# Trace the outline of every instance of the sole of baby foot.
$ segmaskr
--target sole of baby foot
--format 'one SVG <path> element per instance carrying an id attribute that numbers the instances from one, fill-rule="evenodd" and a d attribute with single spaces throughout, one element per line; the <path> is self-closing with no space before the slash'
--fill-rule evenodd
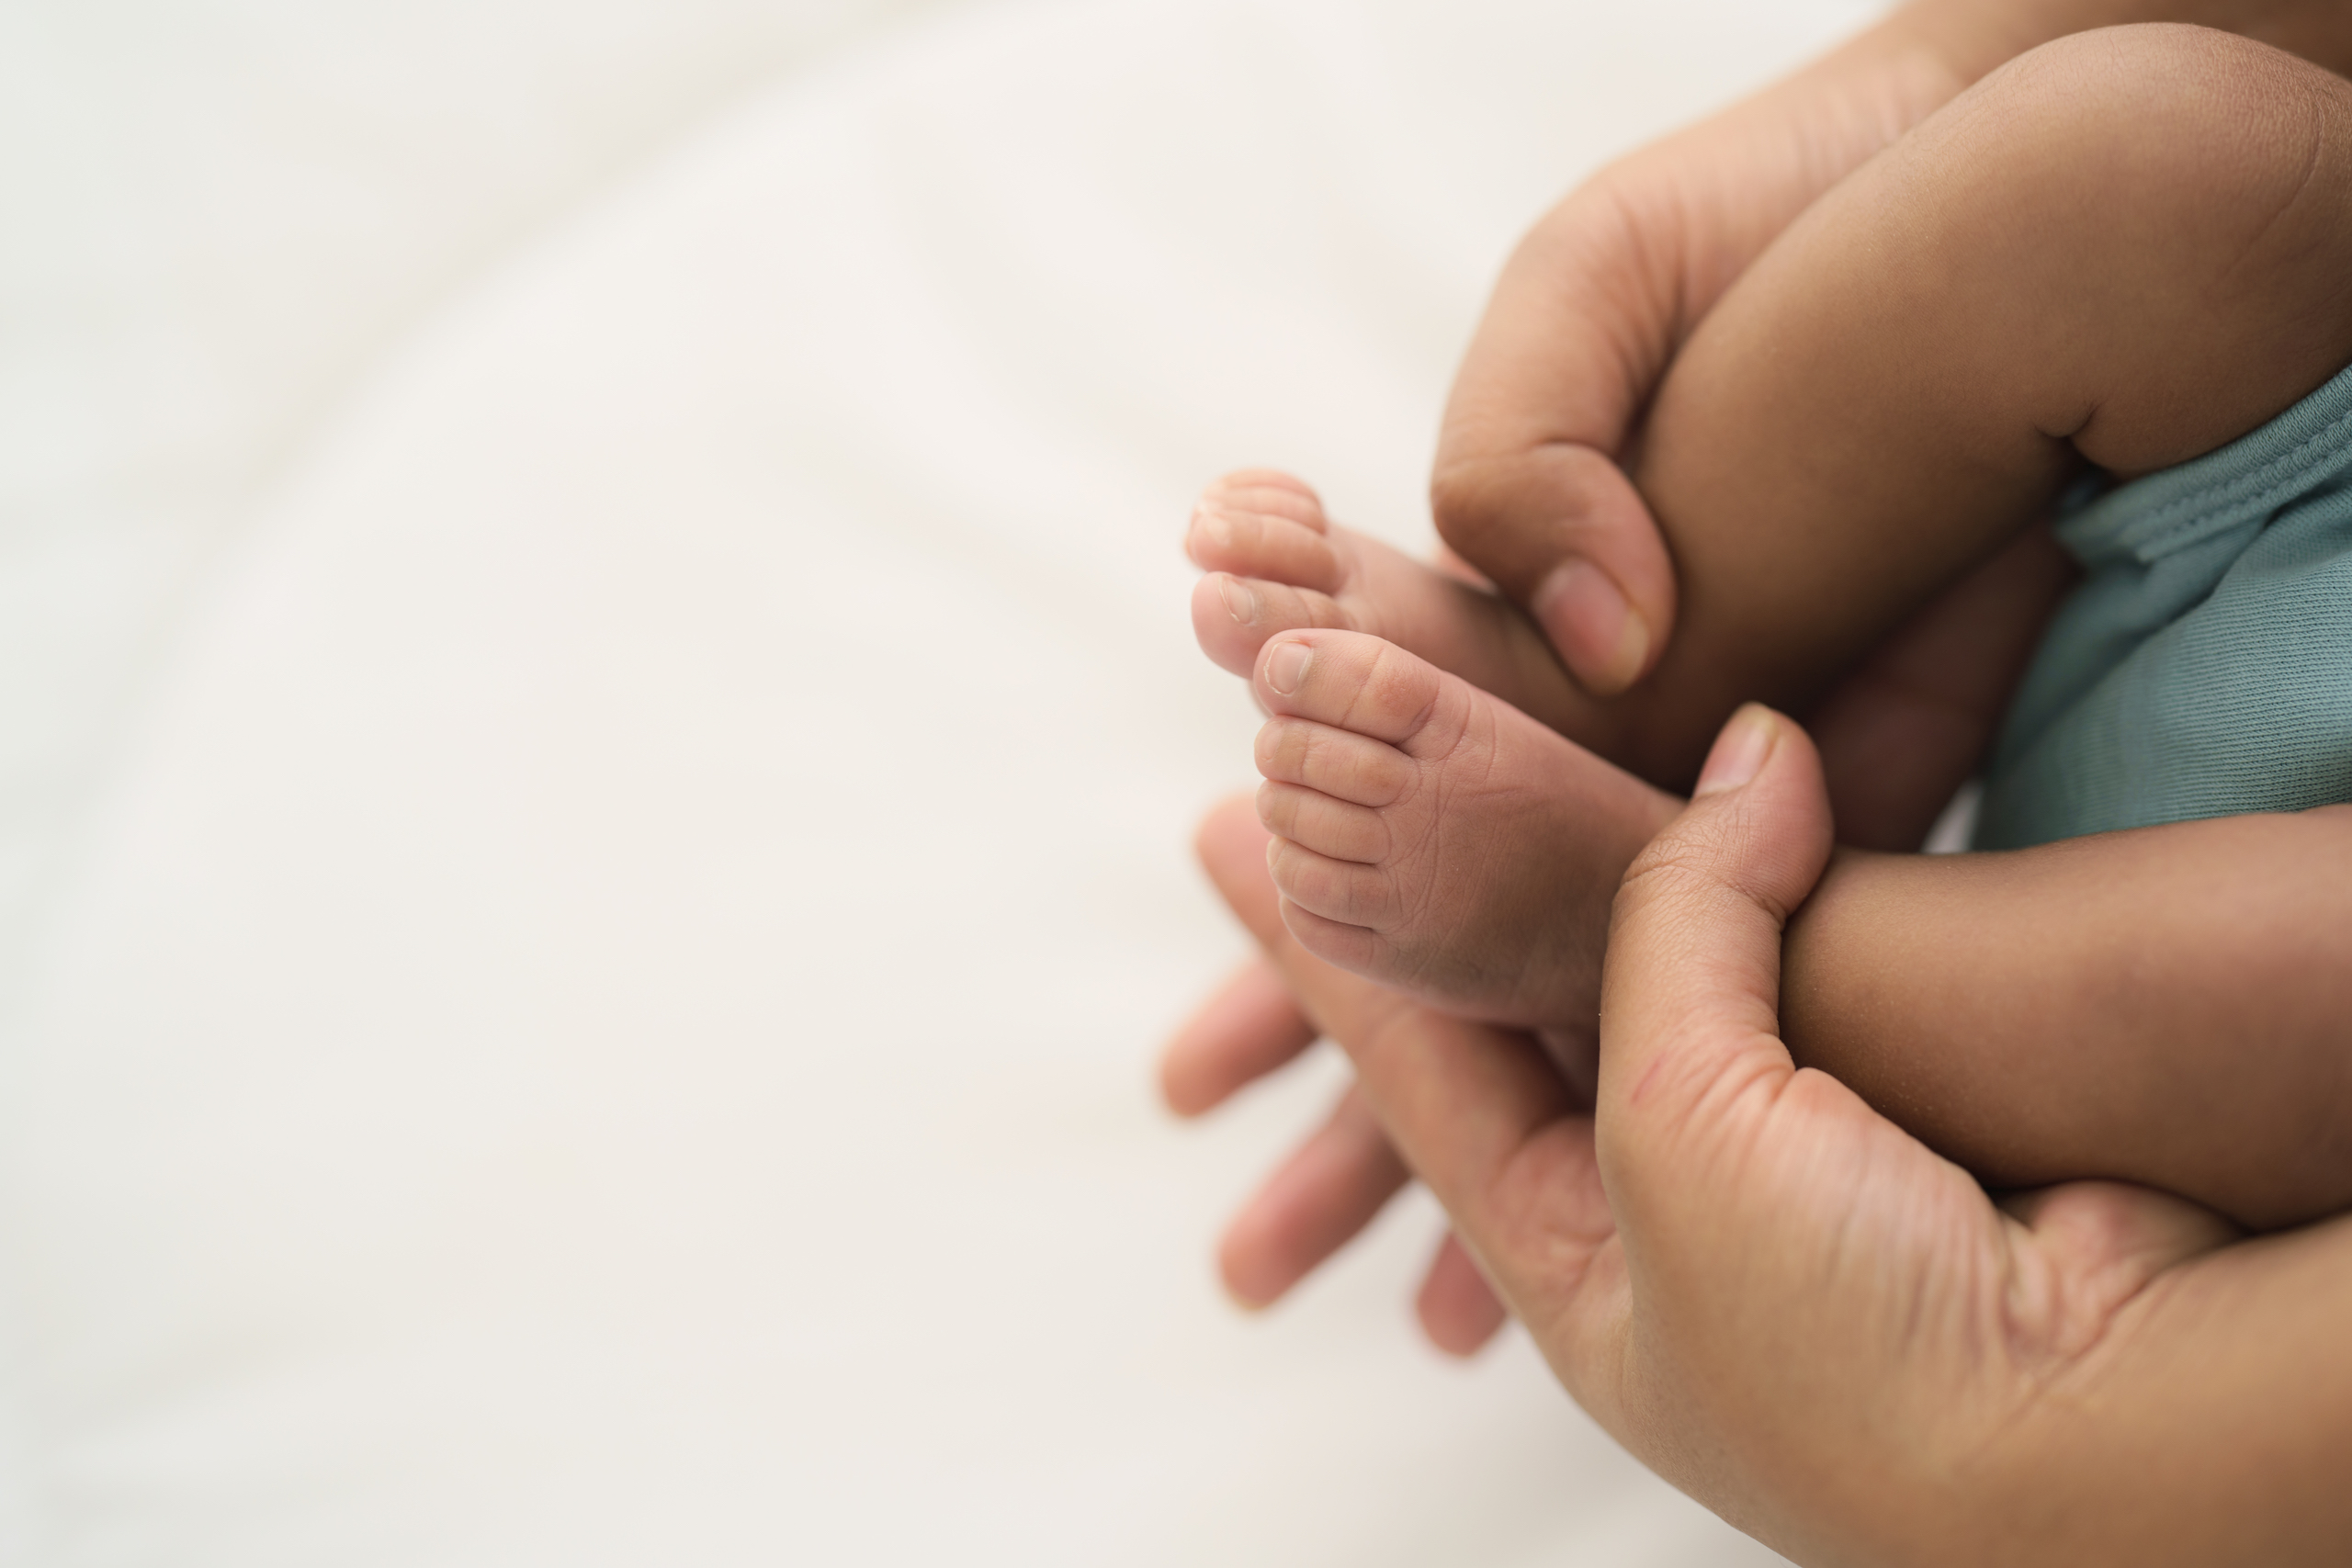
<path id="1" fill-rule="evenodd" d="M 1268 857 L 1288 928 L 1309 951 L 1332 963 L 1461 1013 L 1523 1026 L 1589 1031 L 1595 1013 L 1610 910 L 1625 866 L 1679 810 L 1681 803 L 1564 738 L 1514 707 L 1392 643 L 1356 631 L 1286 630 L 1265 642 L 1252 674 L 1254 692 L 1272 716 L 1257 738 L 1261 818 L 1274 837 Z"/>
<path id="2" fill-rule="evenodd" d="M 1207 573 L 1194 589 L 1192 612 L 1196 638 L 1212 661 L 1232 673 L 1249 676 L 1269 637 L 1298 629 L 1349 630 L 1382 637 L 1509 702 L 1554 728 L 1599 739 L 1606 716 L 1560 664 L 1537 624 L 1521 609 L 1464 575 L 1423 563 L 1373 538 L 1332 525 L 1314 490 L 1286 473 L 1254 468 L 1227 475 L 1208 487 L 1193 513 L 1185 540 L 1186 554 Z"/>

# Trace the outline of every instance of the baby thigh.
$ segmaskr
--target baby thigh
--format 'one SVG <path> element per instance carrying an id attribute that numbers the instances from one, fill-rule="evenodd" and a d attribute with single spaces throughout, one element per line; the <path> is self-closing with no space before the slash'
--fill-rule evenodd
<path id="1" fill-rule="evenodd" d="M 1675 702 L 1712 711 L 1749 696 L 1800 707 L 1934 592 L 2049 512 L 2059 491 L 2086 462 L 2128 475 L 2184 461 L 2260 425 L 2352 361 L 2352 85 L 2266 46 L 2195 28 L 2148 25 L 2078 35 L 2030 53 L 1987 79 L 1826 195 L 1765 254 L 1700 326 L 1661 385 L 1634 473 L 1674 550 L 1684 604 L 1681 629 L 1656 680 Z"/>

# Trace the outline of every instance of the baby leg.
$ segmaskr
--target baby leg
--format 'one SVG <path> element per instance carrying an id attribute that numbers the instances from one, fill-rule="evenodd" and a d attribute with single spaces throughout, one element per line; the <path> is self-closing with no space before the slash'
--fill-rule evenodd
<path id="1" fill-rule="evenodd" d="M 1746 699 L 1804 715 L 1830 684 L 1930 599 L 2049 511 L 2061 488 L 2088 463 L 2126 476 L 2169 466 L 2226 443 L 2286 408 L 2352 358 L 2352 85 L 2293 57 L 2229 34 L 2161 24 L 2081 34 L 2036 50 L 1981 83 L 1815 203 L 1701 321 L 1665 378 L 1633 456 L 1634 476 L 1673 551 L 1680 604 L 1675 638 L 1653 675 L 1615 699 L 1592 699 L 1566 675 L 1531 620 L 1502 600 L 1329 525 L 1306 487 L 1279 475 L 1240 474 L 1211 490 L 1187 539 L 1194 558 L 1213 573 L 1195 594 L 1194 626 L 1212 658 L 1239 673 L 1272 634 L 1313 626 L 1374 631 L 1474 682 L 1657 784 L 1685 788 L 1723 720 Z"/>
<path id="2" fill-rule="evenodd" d="M 1830 682 L 1944 585 L 2041 515 L 2086 462 L 2126 476 L 2181 463 L 2252 429 L 2313 390 L 2352 356 L 2352 83 L 2245 39 L 2188 28 L 2151 25 L 2078 35 L 2031 52 L 1985 80 L 1826 196 L 1765 254 L 1700 326 L 1661 385 L 1634 470 L 1675 553 L 1682 610 L 1675 640 L 1651 679 L 1609 707 L 1621 732 L 1602 748 L 1656 782 L 1686 783 L 1720 723 L 1744 699 L 1804 713 Z"/>
<path id="3" fill-rule="evenodd" d="M 1945 576 L 2030 520 L 2084 462 L 2128 476 L 2184 462 L 2263 424 L 2352 360 L 2352 85 L 2257 45 L 2189 28 L 2143 28 L 2086 35 L 2025 56 L 1836 190 L 1765 256 L 1699 331 L 1662 389 L 1638 473 L 1678 551 L 1685 617 L 1659 689 L 1712 714 L 1749 694 L 1792 703 Z M 2072 1176 L 2124 1176 L 2186 1193 L 2261 1224 L 2310 1217 L 2342 1204 L 2342 1030 L 2316 1029 L 2267 1002 L 2286 987 L 2256 964 L 2147 966 L 2188 908 L 2222 897 L 2275 908 L 2325 886 L 2331 861 L 2315 858 L 2272 888 L 2183 860 L 2187 846 L 2307 835 L 2297 818 L 2249 818 L 1950 861 L 1841 862 L 1792 930 L 1785 1023 L 1797 1059 L 1841 1078 L 1989 1180 L 2039 1182 Z M 1890 1008 L 1872 999 L 1929 950 L 1973 1003 Z M 2132 1028 L 2124 1003 L 2143 994 L 2164 998 L 2162 1028 Z M 1699 748 L 1668 727 L 1651 732 L 1659 745 Z"/>

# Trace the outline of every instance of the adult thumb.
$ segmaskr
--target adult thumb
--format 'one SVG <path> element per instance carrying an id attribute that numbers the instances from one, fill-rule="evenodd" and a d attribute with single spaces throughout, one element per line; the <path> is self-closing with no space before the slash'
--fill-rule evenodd
<path id="1" fill-rule="evenodd" d="M 1751 704 L 1734 716 L 1716 739 L 1689 807 L 1634 860 L 1618 894 L 1603 978 L 1597 1131 L 1603 1175 L 1623 1224 L 1633 1231 L 1657 1176 L 1686 1188 L 1694 1150 L 1709 1160 L 1741 1146 L 1742 1125 L 1753 1125 L 1753 1096 L 1773 1096 L 1795 1071 L 1777 1029 L 1781 938 L 1787 919 L 1820 879 L 1832 844 L 1831 818 L 1817 754 L 1804 731 L 1787 716 Z"/>
<path id="2" fill-rule="evenodd" d="M 1652 231 L 1630 216 L 1656 206 L 1618 200 L 1605 179 L 1580 189 L 1536 225 L 1507 262 L 1450 394 L 1432 476 L 1431 502 L 1437 527 L 1447 545 L 1536 617 L 1569 671 L 1596 696 L 1616 695 L 1654 668 L 1673 631 L 1677 598 L 1674 568 L 1656 522 L 1619 461 L 1675 347 L 1679 318 L 1679 230 Z"/>
<path id="3" fill-rule="evenodd" d="M 1509 452 L 1443 452 L 1432 479 L 1431 503 L 1441 536 L 1454 552 L 1530 612 L 1573 677 L 1595 697 L 1616 696 L 1654 669 L 1673 629 L 1678 598 L 1675 574 L 1660 532 L 1644 500 L 1612 458 L 1591 445 L 1544 436 Z"/>

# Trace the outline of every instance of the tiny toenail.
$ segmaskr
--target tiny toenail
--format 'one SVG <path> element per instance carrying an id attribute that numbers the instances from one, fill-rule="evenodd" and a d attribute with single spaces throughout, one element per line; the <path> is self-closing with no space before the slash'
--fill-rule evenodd
<path id="1" fill-rule="evenodd" d="M 1233 529 L 1230 518 L 1214 502 L 1204 500 L 1196 505 L 1193 524 L 1196 536 L 1221 548 L 1230 548 L 1233 542 Z"/>
<path id="2" fill-rule="evenodd" d="M 1238 623 L 1244 626 L 1253 625 L 1258 617 L 1258 603 L 1256 594 L 1241 581 L 1228 575 L 1219 582 L 1219 592 L 1229 615 Z"/>
<path id="3" fill-rule="evenodd" d="M 1310 661 L 1311 651 L 1306 644 L 1296 642 L 1285 642 L 1277 645 L 1269 656 L 1266 668 L 1266 677 L 1269 686 L 1276 693 L 1285 694 L 1295 692 L 1302 682 Z"/>

